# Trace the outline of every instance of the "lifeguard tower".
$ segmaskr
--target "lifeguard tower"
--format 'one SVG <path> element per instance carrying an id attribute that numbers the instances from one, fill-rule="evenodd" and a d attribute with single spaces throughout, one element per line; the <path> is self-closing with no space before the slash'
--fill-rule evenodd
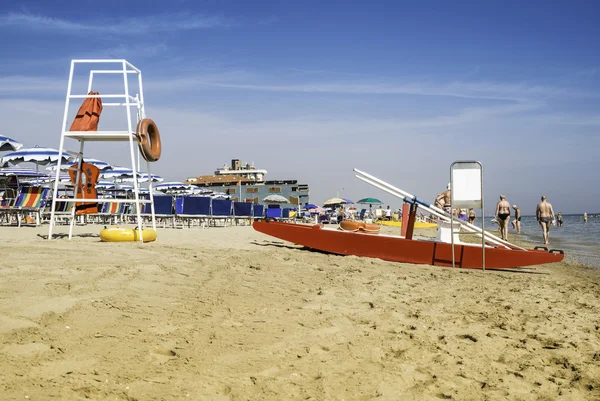
<path id="1" fill-rule="evenodd" d="M 135 205 L 139 235 L 139 240 L 143 242 L 142 219 L 142 204 L 150 203 L 152 229 L 156 230 L 152 179 L 149 180 L 149 199 L 141 199 L 139 181 L 141 161 L 136 132 L 137 123 L 145 117 L 142 71 L 124 59 L 106 60 L 82 59 L 71 62 L 59 148 L 59 156 L 54 186 L 51 209 L 48 239 L 52 239 L 55 223 L 61 165 L 66 139 L 79 141 L 79 151 L 66 151 L 76 156 L 77 174 L 73 197 L 59 199 L 71 203 L 68 239 L 72 238 L 74 225 L 77 217 L 76 210 L 76 202 L 95 202 L 130 203 Z M 133 174 L 133 199 L 89 199 L 78 193 L 78 186 L 82 179 L 81 166 L 84 159 L 84 150 L 86 142 L 120 142 L 129 144 L 130 163 Z M 112 107 L 124 109 L 116 124 L 121 129 L 112 131 L 69 131 L 68 125 L 74 116 L 70 112 L 71 100 L 80 101 L 91 98 L 100 98 L 104 100 L 101 107 Z M 94 82 L 102 77 L 110 82 L 109 86 L 114 92 L 101 93 L 97 95 L 89 95 L 94 89 Z M 87 76 L 87 92 L 73 94 L 85 88 L 85 81 L 79 82 Z M 146 161 L 146 172 L 150 178 L 150 163 Z"/>

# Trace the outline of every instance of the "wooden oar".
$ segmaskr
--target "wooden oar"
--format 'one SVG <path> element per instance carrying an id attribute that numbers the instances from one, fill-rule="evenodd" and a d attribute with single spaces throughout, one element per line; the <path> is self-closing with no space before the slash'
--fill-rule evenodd
<path id="1" fill-rule="evenodd" d="M 482 230 L 481 228 L 467 222 L 461 220 L 439 208 L 424 201 L 411 194 L 381 180 L 367 173 L 355 168 L 354 171 L 368 178 L 371 182 L 369 182 L 372 186 L 376 183 L 388 188 L 392 191 L 398 193 L 396 194 L 386 191 L 401 198 L 407 198 L 418 204 L 427 211 L 435 211 L 445 217 L 452 220 L 466 228 L 470 232 L 477 232 L 484 236 L 489 242 L 500 244 L 512 249 L 524 250 L 526 249 L 522 248 Z M 358 176 L 356 177 L 362 179 L 362 178 Z M 363 181 L 368 181 L 363 179 Z"/>

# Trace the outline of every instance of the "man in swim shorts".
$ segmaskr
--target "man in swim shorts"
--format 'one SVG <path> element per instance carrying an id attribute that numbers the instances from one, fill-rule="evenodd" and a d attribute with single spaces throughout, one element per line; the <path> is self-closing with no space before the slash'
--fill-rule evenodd
<path id="1" fill-rule="evenodd" d="M 476 218 L 476 214 L 473 208 L 470 208 L 468 214 L 468 222 L 473 225 Z"/>
<path id="2" fill-rule="evenodd" d="M 500 197 L 500 201 L 497 203 L 495 215 L 499 225 L 499 229 L 503 240 L 507 240 L 508 234 L 507 236 L 508 230 L 508 224 L 510 220 L 510 203 L 505 199 L 505 195 L 501 194 Z"/>
<path id="3" fill-rule="evenodd" d="M 550 226 L 555 217 L 554 212 L 552 206 L 546 199 L 547 199 L 544 194 L 541 198 L 541 202 L 537 205 L 536 212 L 536 216 L 537 220 L 542 228 L 543 232 L 544 242 L 547 245 L 549 242 L 549 232 Z"/>

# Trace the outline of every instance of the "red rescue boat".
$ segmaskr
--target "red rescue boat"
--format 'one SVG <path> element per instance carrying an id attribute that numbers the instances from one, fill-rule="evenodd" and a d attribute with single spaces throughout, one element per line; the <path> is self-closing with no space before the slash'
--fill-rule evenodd
<path id="1" fill-rule="evenodd" d="M 253 222 L 253 228 L 258 231 L 277 238 L 317 250 L 340 255 L 351 255 L 376 258 L 388 261 L 439 266 L 452 266 L 452 244 L 428 239 L 410 239 L 403 237 L 379 234 L 375 235 L 368 233 L 347 231 L 325 228 L 321 225 L 311 225 L 262 220 Z M 493 269 L 513 268 L 559 262 L 564 259 L 564 251 L 541 249 L 511 249 L 504 247 L 497 247 L 485 246 L 485 267 Z M 454 244 L 455 260 L 455 266 L 461 268 L 482 269 L 482 248 L 480 244 Z"/>

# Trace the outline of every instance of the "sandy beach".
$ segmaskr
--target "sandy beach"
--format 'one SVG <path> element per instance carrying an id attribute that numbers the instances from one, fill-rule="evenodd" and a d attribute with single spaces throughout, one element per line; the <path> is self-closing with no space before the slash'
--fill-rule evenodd
<path id="1" fill-rule="evenodd" d="M 385 262 L 380 260 L 329 255 L 306 250 L 257 233 L 250 227 L 159 229 L 159 241 L 150 244 L 98 242 L 99 227 L 78 227 L 75 239 L 44 240 L 48 227 L 0 227 L 3 245 L 0 254 L 0 391 L 2 400 L 409 400 L 600 400 L 600 276 L 596 270 L 565 263 L 536 267 L 525 272 L 475 271 Z"/>

